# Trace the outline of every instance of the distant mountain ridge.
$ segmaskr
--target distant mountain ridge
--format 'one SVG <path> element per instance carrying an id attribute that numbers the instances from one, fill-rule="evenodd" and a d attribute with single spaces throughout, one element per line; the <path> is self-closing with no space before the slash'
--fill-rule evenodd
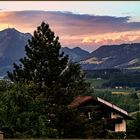
<path id="1" fill-rule="evenodd" d="M 7 70 L 11 70 L 12 66 L 13 63 L 18 61 L 21 57 L 25 56 L 25 51 L 24 51 L 26 43 L 27 43 L 27 40 L 31 38 L 31 34 L 27 33 L 22 33 L 13 28 L 10 28 L 0 31 L 0 76 L 5 75 Z"/>
<path id="2" fill-rule="evenodd" d="M 27 33 L 22 33 L 13 28 L 9 28 L 2 31 L 0 31 L 0 76 L 3 75 L 5 75 L 7 70 L 11 70 L 12 68 L 12 64 L 15 62 L 19 62 L 19 59 L 25 56 L 25 45 L 27 44 L 27 40 L 31 38 L 32 36 L 31 34 Z M 61 49 L 61 53 L 63 50 L 65 54 L 68 54 L 70 59 L 75 62 L 75 61 L 79 61 L 84 58 L 90 53 L 78 47 L 71 49 L 67 47 L 65 47 Z"/>
<path id="3" fill-rule="evenodd" d="M 0 57 L 2 57 L 16 59 L 24 56 L 25 52 L 24 51 L 24 47 L 27 42 L 27 40 L 31 38 L 31 34 L 27 33 L 24 33 L 26 34 L 20 32 L 13 28 L 10 28 L 6 29 L 2 31 L 0 31 Z"/>
<path id="4" fill-rule="evenodd" d="M 140 43 L 135 43 L 131 44 L 111 45 L 105 45 L 100 47 L 94 51 L 90 53 L 89 52 L 84 50 L 79 47 L 74 48 L 62 47 L 61 49 L 61 53 L 63 50 L 65 54 L 68 54 L 71 61 L 78 62 L 82 65 L 83 69 L 89 69 L 87 70 L 98 69 L 117 68 L 140 68 Z M 13 28 L 9 28 L 2 31 L 0 31 L 0 76 L 5 75 L 7 70 L 8 71 L 12 69 L 12 65 L 14 62 L 18 63 L 20 58 L 24 57 L 25 55 L 25 45 L 27 44 L 27 40 L 31 38 L 32 35 L 28 33 L 24 33 L 20 32 Z"/>
<path id="5" fill-rule="evenodd" d="M 136 68 L 140 66 L 140 43 L 134 43 L 132 44 L 111 45 L 108 45 L 102 46 L 96 50 L 91 53 L 87 58 L 80 62 L 86 70 L 87 69 L 96 69 L 113 68 L 132 68 L 136 67 Z"/>
<path id="6" fill-rule="evenodd" d="M 90 54 L 89 52 L 82 49 L 78 47 L 73 48 L 71 49 L 67 47 L 63 47 L 61 50 L 61 53 L 63 50 L 64 53 L 69 55 L 70 60 L 75 61 L 73 62 L 77 62 L 84 59 L 85 58 Z"/>

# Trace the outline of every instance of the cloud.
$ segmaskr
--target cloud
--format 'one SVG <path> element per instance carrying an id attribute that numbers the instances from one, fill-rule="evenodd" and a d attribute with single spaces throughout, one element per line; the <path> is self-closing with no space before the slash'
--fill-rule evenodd
<path id="1" fill-rule="evenodd" d="M 49 24 L 51 28 L 55 33 L 55 34 L 59 36 L 61 41 L 63 45 L 72 46 L 80 46 L 78 45 L 87 46 L 96 46 L 105 43 L 110 43 L 108 44 L 122 42 L 126 40 L 127 41 L 136 41 L 140 40 L 139 36 L 140 34 L 134 34 L 134 32 L 140 31 L 140 22 L 132 22 L 130 17 L 127 16 L 125 17 L 103 16 L 82 14 L 76 14 L 69 12 L 63 12 L 55 11 L 57 12 L 49 11 L 21 11 L 5 12 L 1 11 L 0 14 L 0 28 L 8 27 L 6 26 L 9 25 L 13 27 L 14 27 L 23 32 L 31 32 L 31 34 L 42 21 L 47 21 Z"/>
<path id="2" fill-rule="evenodd" d="M 140 29 L 140 22 L 129 22 L 130 18 L 131 17 L 117 17 L 105 16 L 87 15 L 88 14 L 82 15 L 78 14 L 74 14 L 70 12 L 61 12 L 33 11 L 19 11 L 15 12 L 2 12 L 0 13 L 5 15 L 5 17 L 2 17 L 0 20 L 1 23 L 6 22 L 10 22 L 16 25 L 16 24 L 20 24 L 25 25 L 28 27 L 36 26 L 39 25 L 42 20 L 47 21 L 52 27 L 57 28 L 56 30 L 58 31 L 63 30 L 62 33 L 67 33 L 73 35 L 78 34 L 82 35 L 80 34 L 91 33 L 98 34 L 102 33 L 115 32 L 122 31 L 135 30 Z M 76 34 L 75 32 L 76 30 Z"/>
<path id="3" fill-rule="evenodd" d="M 90 40 L 90 43 L 94 44 L 98 45 L 111 44 L 116 44 L 127 43 L 136 42 L 140 42 L 140 31 L 134 31 L 136 32 L 132 31 L 127 31 L 127 32 L 111 33 L 104 34 L 95 36 L 91 36 L 87 38 Z M 87 39 L 85 38 L 87 37 L 83 38 L 82 43 L 89 43 L 89 42 L 84 42 L 83 40 Z"/>
<path id="4" fill-rule="evenodd" d="M 82 43 L 91 43 L 92 41 L 89 37 L 85 37 L 82 41 Z"/>

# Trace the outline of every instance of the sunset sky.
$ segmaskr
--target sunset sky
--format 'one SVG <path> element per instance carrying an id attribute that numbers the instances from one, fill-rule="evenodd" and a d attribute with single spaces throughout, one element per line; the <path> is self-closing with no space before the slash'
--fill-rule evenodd
<path id="1" fill-rule="evenodd" d="M 78 46 L 90 51 L 94 50 L 101 45 L 114 44 L 129 43 L 140 42 L 140 1 L 125 1 L 121 2 L 117 1 L 104 1 L 106 2 L 100 1 L 75 1 L 77 2 L 71 1 L 57 1 L 51 1 L 47 2 L 43 1 L 14 1 L 0 1 L 0 30 L 10 27 L 11 28 L 15 28 L 20 31 L 25 33 L 28 32 L 33 33 L 37 26 L 39 26 L 42 21 L 45 21 L 49 23 L 50 27 L 55 33 L 56 36 L 59 36 L 62 46 L 73 47 Z"/>

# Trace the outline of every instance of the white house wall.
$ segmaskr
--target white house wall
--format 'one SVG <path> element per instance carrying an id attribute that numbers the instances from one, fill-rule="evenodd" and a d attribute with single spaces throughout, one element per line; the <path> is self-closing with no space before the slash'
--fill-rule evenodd
<path id="1" fill-rule="evenodd" d="M 126 119 L 125 121 L 123 118 L 122 123 L 118 124 L 115 124 L 115 132 L 126 132 Z"/>
<path id="2" fill-rule="evenodd" d="M 126 120 L 122 119 L 122 123 L 118 123 L 118 125 L 116 122 L 115 127 L 115 132 L 126 132 Z M 112 112 L 111 112 L 111 118 L 114 119 L 118 119 L 116 118 L 121 117 L 124 118 L 120 115 L 116 113 Z"/>

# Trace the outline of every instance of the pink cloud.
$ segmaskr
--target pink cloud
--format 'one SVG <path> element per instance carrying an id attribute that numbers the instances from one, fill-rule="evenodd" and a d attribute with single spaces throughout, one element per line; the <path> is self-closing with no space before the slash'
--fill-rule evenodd
<path id="1" fill-rule="evenodd" d="M 139 42 L 140 40 L 140 22 L 130 22 L 130 17 L 119 17 L 105 16 L 85 15 L 75 14 L 68 12 L 58 12 L 36 11 L 30 11 L 6 12 L 0 11 L 0 28 L 3 29 L 8 27 L 8 24 L 10 27 L 14 27 L 20 31 L 24 32 L 28 32 L 32 33 L 36 28 L 43 21 L 47 21 L 49 24 L 51 28 L 55 33 L 57 35 L 60 37 L 61 44 L 64 46 L 71 47 L 79 46 L 83 47 L 87 47 L 87 49 L 92 50 L 101 45 L 106 44 L 119 44 L 128 42 Z"/>

